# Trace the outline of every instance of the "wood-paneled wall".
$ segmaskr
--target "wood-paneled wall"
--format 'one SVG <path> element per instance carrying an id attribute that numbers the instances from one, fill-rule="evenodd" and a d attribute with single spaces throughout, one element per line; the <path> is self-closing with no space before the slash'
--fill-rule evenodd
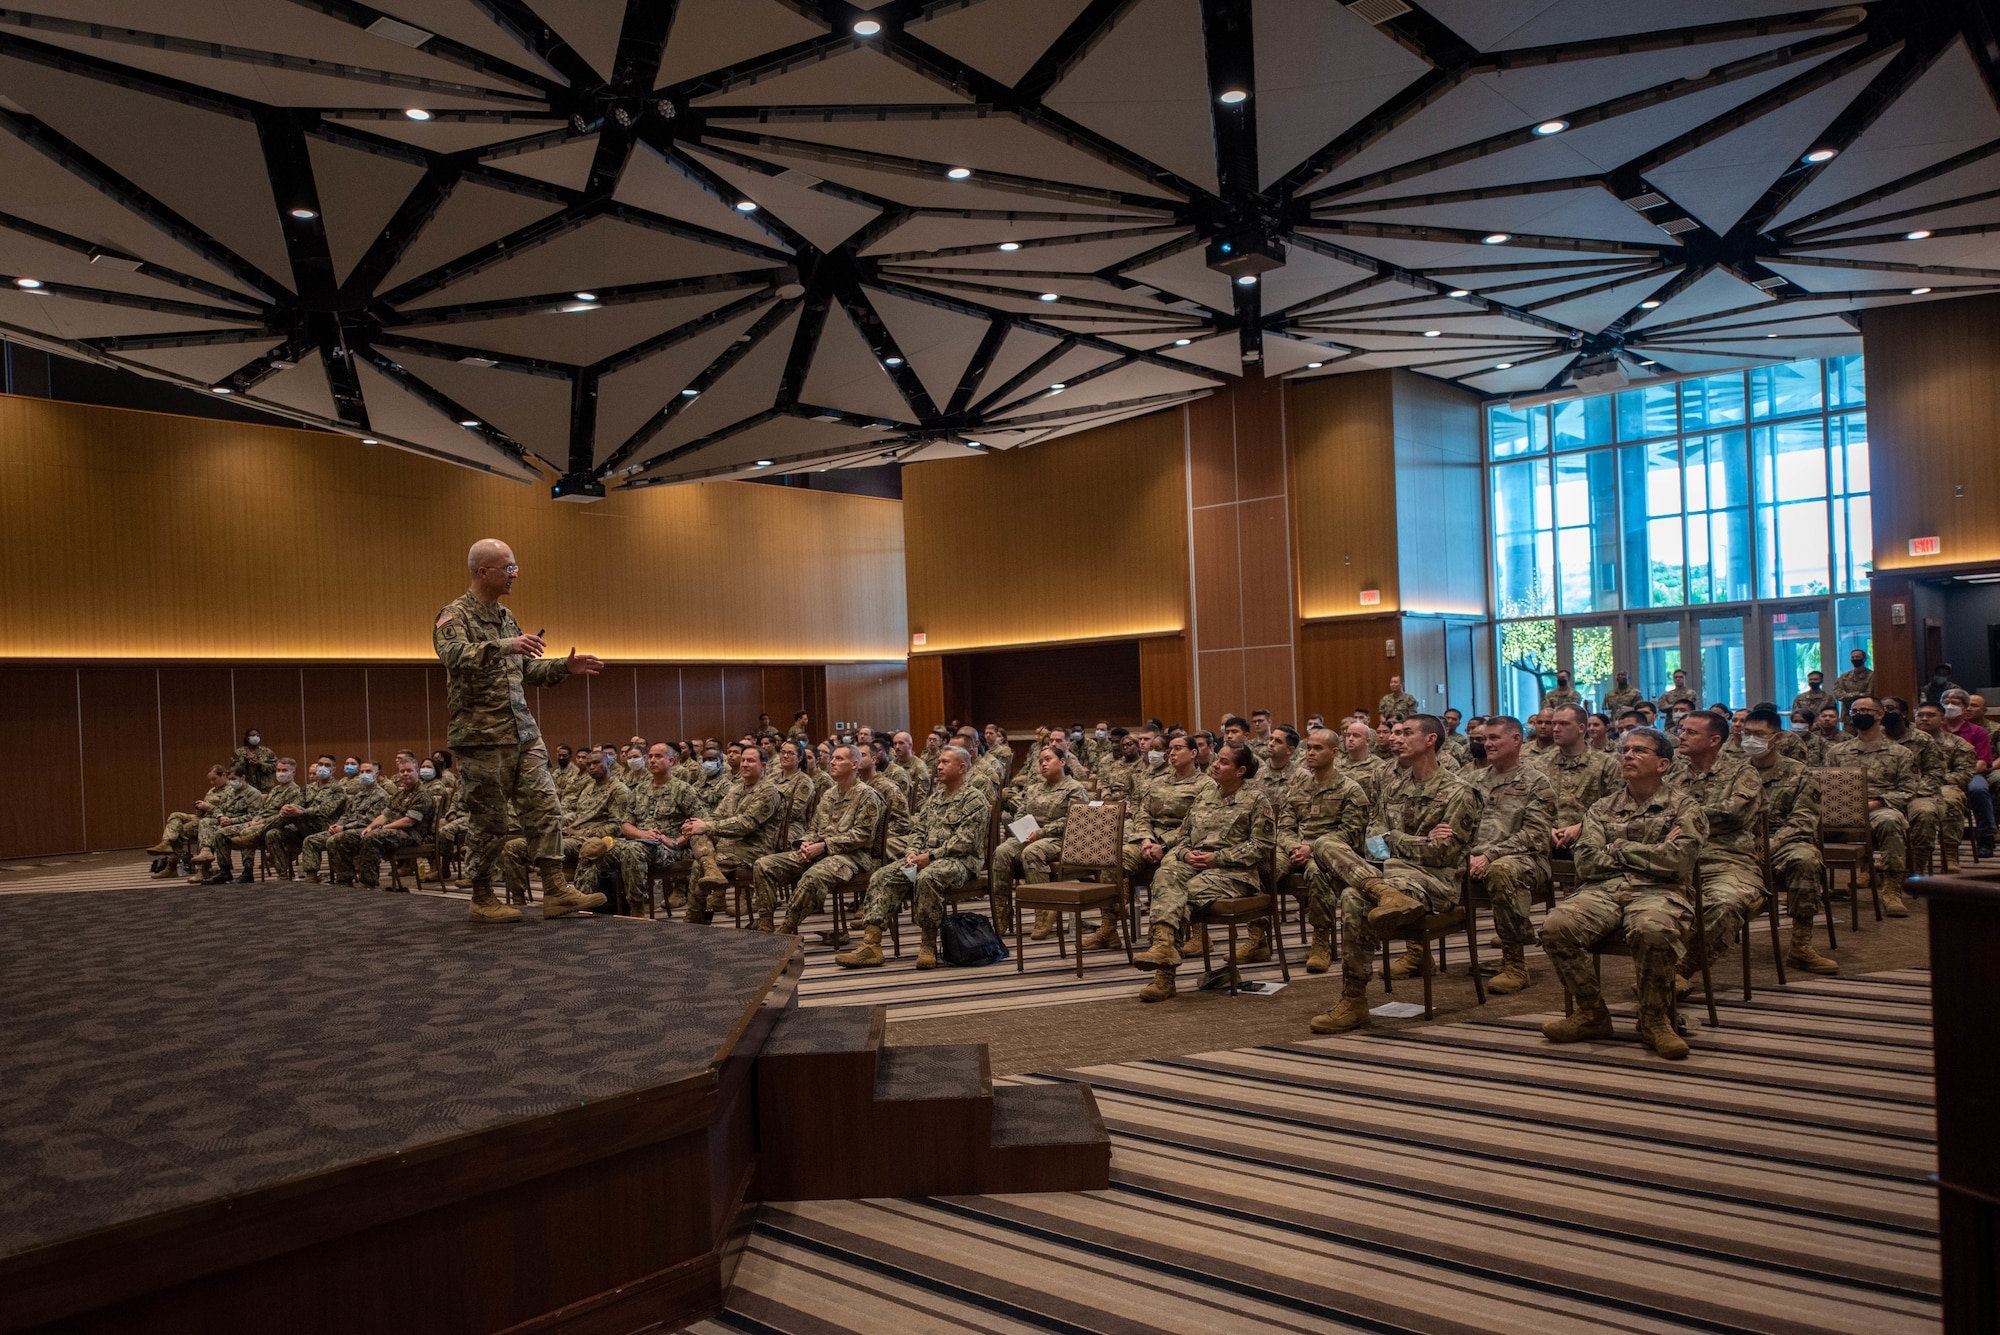
<path id="1" fill-rule="evenodd" d="M 1169 725 L 1177 723 L 1192 727 L 1195 720 L 1190 656 L 1184 636 L 1145 637 L 1138 642 L 1139 654 L 1141 707 L 1147 718 L 1156 718 Z"/>
<path id="2" fill-rule="evenodd" d="M 1294 516 L 1300 616 L 1308 620 L 1333 616 L 1372 616 L 1401 607 L 1396 479 L 1395 372 L 1379 370 L 1293 382 L 1289 387 Z M 1369 609 L 1360 603 L 1362 591 L 1379 590 L 1380 603 Z"/>
<path id="3" fill-rule="evenodd" d="M 1303 714 L 1319 713 L 1332 721 L 1361 708 L 1373 712 L 1381 695 L 1386 692 L 1388 676 L 1405 674 L 1401 617 L 1393 615 L 1376 617 L 1353 617 L 1302 625 L 1299 652 Z M 1397 653 L 1389 655 L 1385 647 L 1393 643 Z"/>
<path id="4" fill-rule="evenodd" d="M 906 651 L 901 504 L 835 493 L 728 482 L 623 491 L 590 506 L 552 503 L 545 490 L 339 436 L 0 395 L 0 658 L 427 661 L 436 610 L 465 589 L 464 553 L 476 538 L 499 535 L 513 545 L 522 570 L 511 604 L 525 624 L 614 661 L 823 662 L 899 659 Z"/>
<path id="5" fill-rule="evenodd" d="M 156 840 L 168 810 L 183 810 L 204 791 L 207 766 L 227 761 L 244 730 L 254 725 L 275 753 L 305 762 L 322 751 L 374 759 L 387 766 L 399 747 L 425 752 L 445 745 L 446 709 L 443 667 L 410 665 L 99 663 L 0 664 L 0 736 L 6 736 L 13 762 L 0 768 L 0 858 L 144 846 Z M 758 713 L 768 713 L 783 726 L 800 707 L 824 713 L 824 669 L 815 666 L 617 664 L 599 676 L 528 694 L 549 745 L 702 735 L 735 736 L 754 729 Z"/>
<path id="6" fill-rule="evenodd" d="M 909 671 L 905 661 L 828 665 L 825 671 L 828 719 L 869 725 L 877 729 L 907 729 L 910 725 Z"/>

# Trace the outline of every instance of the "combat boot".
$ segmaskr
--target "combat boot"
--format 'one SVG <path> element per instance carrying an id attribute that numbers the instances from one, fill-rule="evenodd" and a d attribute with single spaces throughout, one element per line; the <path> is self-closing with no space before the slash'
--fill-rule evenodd
<path id="1" fill-rule="evenodd" d="M 713 911 L 698 909 L 694 906 L 694 901 L 690 899 L 686 907 L 683 920 L 688 925 L 709 925 L 713 919 Z"/>
<path id="2" fill-rule="evenodd" d="M 173 846 L 168 840 L 163 840 L 146 849 L 145 852 L 158 856 L 170 855 L 175 851 Z"/>
<path id="3" fill-rule="evenodd" d="M 1578 998 L 1575 1010 L 1568 1016 L 1545 1023 L 1542 1027 L 1544 1038 L 1552 1042 L 1563 1043 L 1610 1038 L 1614 1032 L 1611 1017 L 1600 996 L 1586 1002 Z"/>
<path id="4" fill-rule="evenodd" d="M 768 934 L 775 934 L 774 910 L 769 909 L 758 912 L 752 925 L 753 930 Z"/>
<path id="5" fill-rule="evenodd" d="M 1425 954 L 1419 945 L 1412 943 L 1406 947 L 1405 952 L 1393 961 L 1390 970 L 1391 979 L 1403 979 L 1421 976 L 1424 972 Z"/>
<path id="6" fill-rule="evenodd" d="M 994 918 L 996 933 L 1002 936 L 1010 935 L 1014 929 L 1014 913 L 1011 903 L 1004 906 L 996 904 L 994 908 Z"/>
<path id="7" fill-rule="evenodd" d="M 1232 958 L 1232 962 L 1237 965 L 1267 962 L 1272 955 L 1266 927 L 1261 923 L 1255 923 L 1248 928 L 1248 939 L 1238 947 Z"/>
<path id="8" fill-rule="evenodd" d="M 937 928 L 924 926 L 921 930 L 920 942 L 914 966 L 921 970 L 929 970 L 939 966 L 936 952 Z"/>
<path id="9" fill-rule="evenodd" d="M 1372 1024 L 1365 999 L 1366 981 L 1349 978 L 1343 980 L 1342 994 L 1336 1005 L 1328 1011 L 1314 1016 L 1310 1022 L 1311 1031 L 1318 1034 L 1338 1034 Z"/>
<path id="10" fill-rule="evenodd" d="M 1164 967 L 1155 971 L 1152 979 L 1139 995 L 1140 1001 L 1148 1003 L 1157 1002 L 1173 997 L 1177 992 L 1174 969 Z"/>
<path id="11" fill-rule="evenodd" d="M 717 861 L 713 854 L 701 855 L 697 860 L 700 886 L 704 889 L 726 889 L 728 885 L 727 877 L 721 870 Z"/>
<path id="12" fill-rule="evenodd" d="M 1333 934 L 1329 928 L 1314 926 L 1311 949 L 1305 965 L 1307 972 L 1317 974 L 1327 972 L 1332 965 Z"/>
<path id="13" fill-rule="evenodd" d="M 1523 947 L 1518 946 L 1503 946 L 1501 968 L 1484 985 L 1489 994 L 1507 995 L 1520 992 L 1529 985 L 1532 975 L 1526 963 Z"/>
<path id="14" fill-rule="evenodd" d="M 1367 887 L 1373 891 L 1374 905 L 1367 914 L 1367 922 L 1378 935 L 1387 935 L 1423 917 L 1426 911 L 1422 903 L 1406 894 L 1385 879 L 1377 878 L 1367 882 Z"/>
<path id="15" fill-rule="evenodd" d="M 1180 949 L 1183 958 L 1204 957 L 1209 953 L 1209 942 L 1206 924 L 1196 924 L 1191 929 L 1186 944 Z"/>
<path id="16" fill-rule="evenodd" d="M 796 908 L 788 908 L 779 930 L 779 934 L 799 936 L 801 921 L 800 914 Z"/>
<path id="17" fill-rule="evenodd" d="M 512 906 L 501 904 L 494 895 L 490 883 L 474 883 L 469 914 L 470 921 L 485 924 L 502 924 L 518 922 L 522 917 L 521 912 Z"/>
<path id="18" fill-rule="evenodd" d="M 1886 917 L 1901 918 L 1909 916 L 1908 908 L 1897 885 L 1889 884 L 1881 888 L 1881 900 L 1882 912 Z"/>
<path id="19" fill-rule="evenodd" d="M 1054 934 L 1057 918 L 1054 913 L 1044 910 L 1036 910 L 1034 917 L 1030 939 L 1037 941 L 1045 940 Z"/>
<path id="20" fill-rule="evenodd" d="M 1102 920 L 1100 926 L 1080 941 L 1079 948 L 1085 951 L 1094 951 L 1116 948 L 1121 940 L 1120 923 L 1119 917 L 1110 908 L 1102 909 Z"/>
<path id="21" fill-rule="evenodd" d="M 886 960 L 880 947 L 882 926 L 868 923 L 864 929 L 863 942 L 855 950 L 835 956 L 835 963 L 843 968 L 880 967 Z"/>
<path id="22" fill-rule="evenodd" d="M 321 876 L 319 872 L 308 872 L 300 874 L 299 883 L 307 885 L 317 885 L 322 883 Z M 470 881 L 466 884 L 470 889 Z"/>
<path id="23" fill-rule="evenodd" d="M 1792 925 L 1789 946 L 1785 958 L 1786 964 L 1816 974 L 1836 974 L 1840 969 L 1836 961 L 1817 952 L 1813 944 L 1813 928 L 1811 922 L 1800 922 L 1795 920 Z"/>
<path id="24" fill-rule="evenodd" d="M 151 879 L 167 879 L 173 877 L 177 871 L 177 866 L 172 859 L 159 859 L 151 872 Z"/>
<path id="25" fill-rule="evenodd" d="M 600 892 L 582 893 L 568 882 L 561 858 L 545 858 L 536 860 L 537 870 L 541 877 L 543 888 L 543 915 L 545 920 L 561 917 L 582 910 L 593 909 L 606 903 L 606 896 Z"/>
<path id="26" fill-rule="evenodd" d="M 1184 957 L 1175 945 L 1175 934 L 1172 926 L 1157 924 L 1151 928 L 1151 944 L 1148 950 L 1134 956 L 1135 966 L 1150 969 L 1171 969 L 1177 967 Z"/>
<path id="27" fill-rule="evenodd" d="M 256 876 L 252 866 L 247 861 L 240 874 L 237 878 L 238 883 L 245 884 L 253 884 L 256 880 Z"/>
<path id="28" fill-rule="evenodd" d="M 1641 1011 L 1637 1023 L 1637 1033 L 1641 1041 L 1659 1056 L 1669 1060 L 1683 1060 L 1690 1054 L 1689 1044 L 1674 1030 L 1665 1010 L 1649 1008 Z"/>

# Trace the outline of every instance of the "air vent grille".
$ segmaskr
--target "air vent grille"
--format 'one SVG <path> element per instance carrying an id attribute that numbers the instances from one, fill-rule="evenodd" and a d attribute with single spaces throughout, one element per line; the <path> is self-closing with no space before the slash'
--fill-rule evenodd
<path id="1" fill-rule="evenodd" d="M 1347 6 L 1351 12 L 1372 24 L 1380 24 L 1411 12 L 1411 6 L 1402 0 L 1353 0 Z"/>

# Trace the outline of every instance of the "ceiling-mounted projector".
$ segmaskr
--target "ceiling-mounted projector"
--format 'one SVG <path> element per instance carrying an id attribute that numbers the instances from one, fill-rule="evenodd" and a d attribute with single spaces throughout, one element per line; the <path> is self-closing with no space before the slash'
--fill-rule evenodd
<path id="1" fill-rule="evenodd" d="M 1572 369 L 1569 380 L 1574 387 L 1586 393 L 1598 393 L 1622 388 L 1630 382 L 1631 376 L 1621 359 L 1614 354 L 1606 354 L 1581 361 Z"/>

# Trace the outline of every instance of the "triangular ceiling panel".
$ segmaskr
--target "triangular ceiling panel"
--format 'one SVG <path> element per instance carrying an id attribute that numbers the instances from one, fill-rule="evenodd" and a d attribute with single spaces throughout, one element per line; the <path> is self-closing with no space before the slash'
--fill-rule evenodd
<path id="1" fill-rule="evenodd" d="M 685 408 L 639 453 L 646 456 L 693 442 L 770 409 L 787 361 L 799 319 L 798 311 L 783 320 Z"/>
<path id="2" fill-rule="evenodd" d="M 557 72 L 521 42 L 519 34 L 497 23 L 477 0 L 378 0 L 374 7 L 404 22 L 479 50 L 521 68 L 559 79 Z"/>
<path id="3" fill-rule="evenodd" d="M 1046 50 L 1083 11 L 1089 0 L 1021 0 L 1013 4 L 977 3 L 946 11 L 934 18 L 918 18 L 908 26 L 909 33 L 1010 87 L 1018 83 Z"/>
<path id="4" fill-rule="evenodd" d="M 488 166 L 572 190 L 582 190 L 587 183 L 598 145 L 598 136 L 590 135 L 520 152 L 503 149 L 483 155 L 481 160 Z"/>
<path id="5" fill-rule="evenodd" d="M 1634 323 L 1633 328 L 1642 331 L 1649 326 L 1689 319 L 1721 311 L 1753 306 L 1772 300 L 1769 295 L 1727 271 L 1717 269 L 1711 271 Z"/>
<path id="6" fill-rule="evenodd" d="M 1640 213 L 1626 206 L 1603 188 L 1593 185 L 1580 188 L 1472 201 L 1418 205 L 1406 208 L 1344 211 L 1336 203 L 1323 211 L 1326 216 L 1357 221 L 1464 229 L 1504 230 L 1533 235 L 1606 239 L 1654 245 L 1673 245 L 1673 238 Z"/>
<path id="7" fill-rule="evenodd" d="M 404 283 L 559 211 L 559 204 L 472 181 L 460 181 L 411 242 L 378 290 L 388 292 Z"/>
<path id="8" fill-rule="evenodd" d="M 651 476 L 666 478 L 717 476 L 754 476 L 765 471 L 757 467 L 758 460 L 772 460 L 773 471 L 783 471 L 787 460 L 809 470 L 824 462 L 876 454 L 887 446 L 876 436 L 863 429 L 782 416 L 732 434 L 655 471 Z"/>
<path id="9" fill-rule="evenodd" d="M 313 350 L 292 367 L 260 381 L 249 393 L 248 399 L 292 409 L 326 419 L 337 419 L 338 415 L 322 357 L 318 350 Z"/>
<path id="10" fill-rule="evenodd" d="M 665 159 L 651 146 L 643 142 L 634 146 L 613 197 L 618 201 L 756 244 L 785 249 L 784 244 L 753 223 L 748 216 L 711 193 Z"/>
<path id="11" fill-rule="evenodd" d="M 846 102 L 873 104 L 948 104 L 968 101 L 966 94 L 931 79 L 871 47 L 857 47 L 767 75 L 761 79 L 696 99 L 698 106 L 770 106 L 821 105 Z"/>
<path id="12" fill-rule="evenodd" d="M 520 373 L 497 367 L 481 368 L 404 352 L 397 357 L 405 370 L 471 411 L 479 420 L 497 428 L 530 451 L 559 463 L 566 461 L 570 428 L 572 394 L 570 381 L 542 375 Z"/>
<path id="13" fill-rule="evenodd" d="M 867 288 L 866 295 L 894 341 L 940 409 L 948 403 L 962 375 L 990 326 L 985 320 L 906 299 L 875 288 Z"/>
<path id="14" fill-rule="evenodd" d="M 626 11 L 626 0 L 533 0 L 533 8 L 600 76 L 608 80 L 613 77 L 620 34 Z"/>
<path id="15" fill-rule="evenodd" d="M 522 250 L 419 299 L 420 306 L 474 302 L 720 274 L 770 270 L 773 262 L 616 219 L 596 218 L 540 244 Z"/>
<path id="16" fill-rule="evenodd" d="M 1679 269 L 1668 269 L 1620 284 L 1605 291 L 1591 293 L 1537 308 L 1534 314 L 1590 332 L 1598 332 L 1628 312 L 1679 274 Z"/>
<path id="17" fill-rule="evenodd" d="M 1678 27 L 1743 20 L 1799 10 L 1794 0 L 1676 0 L 1670 16 L 1646 4 L 1609 5 L 1597 0 L 1425 0 L 1425 9 L 1481 51 L 1521 48 L 1646 32 L 1664 27 L 1667 16 Z"/>
<path id="18" fill-rule="evenodd" d="M 800 394 L 802 402 L 895 421 L 910 420 L 909 408 L 881 363 L 840 305 L 835 302 L 827 313 L 811 366 Z"/>
<path id="19" fill-rule="evenodd" d="M 708 154 L 693 153 L 696 158 L 743 193 L 745 200 L 770 211 L 814 246 L 825 251 L 833 250 L 879 215 L 879 209 L 812 189 L 817 179 L 804 172 L 773 177 Z"/>
<path id="20" fill-rule="evenodd" d="M 1427 62 L 1345 7 L 1320 0 L 1255 0 L 1253 8 L 1260 185 L 1268 186 L 1432 67 Z"/>
<path id="21" fill-rule="evenodd" d="M 395 332 L 450 345 L 492 350 L 515 356 L 581 365 L 595 363 L 752 294 L 750 288 L 655 300 L 613 303 L 589 310 L 557 310 L 487 319 L 397 326 Z"/>
<path id="22" fill-rule="evenodd" d="M 596 433 L 597 460 L 601 463 L 652 418 L 656 416 L 750 328 L 767 308 L 759 308 L 707 329 L 600 378 L 597 402 Z"/>
<path id="23" fill-rule="evenodd" d="M 776 0 L 679 0 L 656 84 L 664 87 L 727 68 L 822 34 L 827 30 L 824 24 L 808 18 Z"/>
<path id="24" fill-rule="evenodd" d="M 357 359 L 355 364 L 372 432 L 379 438 L 414 445 L 526 481 L 536 475 L 524 465 L 516 463 L 471 430 L 464 429 L 367 362 Z"/>
<path id="25" fill-rule="evenodd" d="M 510 114 L 504 118 L 476 118 L 454 119 L 447 113 L 425 121 L 411 120 L 401 113 L 329 115 L 326 119 L 353 129 L 440 154 L 453 154 L 540 136 L 561 127 L 561 120 Z"/>
<path id="26" fill-rule="evenodd" d="M 1138 0 L 1123 11 L 1117 22 L 1043 99 L 1047 106 L 1137 151 L 1140 156 L 1203 188 L 1214 191 L 1217 184 L 1199 0 Z"/>
<path id="27" fill-rule="evenodd" d="M 279 345 L 266 337 L 250 342 L 189 347 L 123 351 L 117 354 L 123 360 L 139 362 L 159 370 L 207 384 L 223 380 L 241 368 L 268 355 Z"/>
<path id="28" fill-rule="evenodd" d="M 420 166 L 316 138 L 308 138 L 307 143 L 336 282 L 344 281 L 354 266 L 367 252 L 409 193 L 425 174 Z"/>
<path id="29" fill-rule="evenodd" d="M 1061 340 L 1053 336 L 1017 327 L 1009 330 L 992 362 L 973 393 L 976 400 L 997 392 L 1011 380 L 1059 345 Z"/>

